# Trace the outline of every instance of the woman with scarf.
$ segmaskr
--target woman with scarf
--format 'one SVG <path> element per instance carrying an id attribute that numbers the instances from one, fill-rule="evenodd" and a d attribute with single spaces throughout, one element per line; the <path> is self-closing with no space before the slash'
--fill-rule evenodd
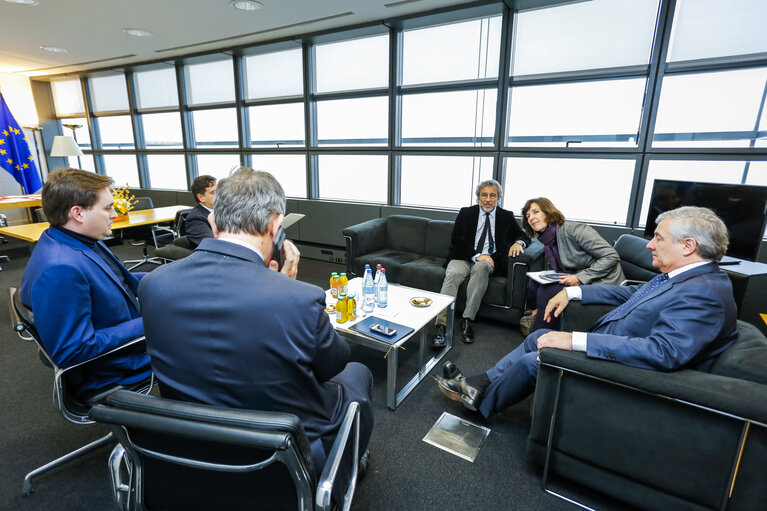
<path id="1" fill-rule="evenodd" d="M 546 323 L 543 318 L 546 305 L 551 298 L 566 286 L 598 284 L 620 284 L 625 278 L 621 267 L 618 253 L 589 225 L 573 222 L 566 222 L 564 216 L 549 199 L 541 197 L 528 200 L 524 205 L 521 224 L 529 236 L 536 235 L 538 240 L 544 245 L 545 262 L 550 269 L 566 275 L 559 277 L 559 283 L 541 285 L 530 279 L 530 290 L 535 293 L 537 308 L 533 313 L 531 332 L 543 328 L 559 330 L 559 318 L 552 318 L 552 322 Z"/>

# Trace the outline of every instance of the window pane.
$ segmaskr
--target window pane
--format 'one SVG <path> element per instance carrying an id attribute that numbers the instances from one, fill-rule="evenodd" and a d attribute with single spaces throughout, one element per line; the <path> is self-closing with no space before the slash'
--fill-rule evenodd
<path id="1" fill-rule="evenodd" d="M 244 61 L 246 73 L 246 99 L 253 99 L 299 95 L 303 94 L 303 75 L 302 50 L 298 49 L 245 57 Z"/>
<path id="2" fill-rule="evenodd" d="M 412 84 L 442 82 L 497 77 L 498 72 L 500 45 L 501 16 L 421 29 L 410 30 L 403 33 L 403 84 L 408 85 Z"/>
<path id="3" fill-rule="evenodd" d="M 761 185 L 763 186 L 767 185 L 767 161 L 751 161 L 749 164 L 748 175 L 745 184 L 756 185 Z"/>
<path id="4" fill-rule="evenodd" d="M 542 195 L 550 199 L 565 216 L 569 220 L 625 225 L 635 164 L 635 159 L 545 158 L 507 158 L 505 162 L 505 190 L 504 207 L 519 213 L 527 200 Z"/>
<path id="5" fill-rule="evenodd" d="M 83 100 L 81 84 L 79 79 L 72 80 L 52 81 L 51 84 L 56 114 L 57 116 L 73 114 L 81 114 L 85 112 L 84 102 Z"/>
<path id="6" fill-rule="evenodd" d="M 388 97 L 367 98 L 321 101 L 317 101 L 317 119 L 319 145 L 348 145 L 353 144 L 376 145 L 386 145 L 388 138 Z"/>
<path id="7" fill-rule="evenodd" d="M 316 90 L 320 93 L 325 92 L 362 89 L 388 86 L 388 64 L 389 60 L 388 35 L 382 35 L 334 43 L 322 44 L 315 47 L 317 81 Z"/>
<path id="8" fill-rule="evenodd" d="M 115 75 L 92 77 L 90 81 L 91 100 L 93 104 L 91 109 L 95 112 L 118 111 L 127 111 L 129 108 L 126 82 L 124 74 Z"/>
<path id="9" fill-rule="evenodd" d="M 149 178 L 152 189 L 163 189 L 188 190 L 187 184 L 185 159 L 183 155 L 147 155 Z"/>
<path id="10" fill-rule="evenodd" d="M 91 154 L 85 154 L 79 158 L 79 166 L 77 157 L 67 157 L 68 162 L 67 165 L 72 168 L 79 168 L 83 170 L 87 170 L 96 173 L 94 159 Z"/>
<path id="11" fill-rule="evenodd" d="M 646 79 L 623 79 L 614 80 L 517 87 L 511 89 L 510 105 L 509 146 L 542 146 L 565 147 L 568 141 L 580 141 L 577 147 L 590 146 L 636 146 Z"/>
<path id="12" fill-rule="evenodd" d="M 105 169 L 105 174 L 113 179 L 115 186 L 129 186 L 136 189 L 140 186 L 138 172 L 136 157 L 135 155 L 104 155 L 103 158 Z"/>
<path id="13" fill-rule="evenodd" d="M 404 155 L 401 158 L 401 196 L 400 201 L 402 205 L 441 207 L 455 209 L 471 205 L 476 203 L 475 190 L 477 183 L 492 178 L 493 168 L 493 157 L 452 156 L 426 156 Z"/>
<path id="14" fill-rule="evenodd" d="M 220 61 L 186 65 L 187 89 L 189 95 L 187 99 L 189 104 L 199 104 L 231 101 L 235 100 L 234 85 L 233 63 L 230 59 Z"/>
<path id="15" fill-rule="evenodd" d="M 132 149 L 134 146 L 134 141 L 130 116 L 112 116 L 108 117 L 101 117 L 97 120 L 100 131 L 102 146 L 105 149 Z"/>
<path id="16" fill-rule="evenodd" d="M 226 109 L 220 109 L 193 111 L 192 114 L 195 138 L 197 147 L 238 147 L 238 142 L 237 121 L 235 108 L 228 108 Z"/>
<path id="17" fill-rule="evenodd" d="M 388 159 L 386 155 L 319 155 L 318 169 L 319 173 L 319 194 L 321 199 L 336 199 L 361 202 L 369 202 L 386 203 L 388 194 L 387 184 L 388 166 Z"/>
<path id="18" fill-rule="evenodd" d="M 658 8 L 658 0 L 592 0 L 587 2 L 576 2 L 548 8 L 518 12 L 516 20 L 516 37 L 512 58 L 512 74 L 516 76 L 534 74 L 648 64 Z"/>
<path id="19" fill-rule="evenodd" d="M 493 146 L 495 127 L 497 93 L 495 89 L 481 89 L 483 90 L 449 92 L 422 94 L 411 94 L 402 96 L 402 145 L 416 145 L 437 146 L 441 145 L 481 147 L 479 146 Z"/>
<path id="20" fill-rule="evenodd" d="M 181 125 L 180 114 L 176 112 L 169 113 L 143 114 L 142 117 L 143 127 L 146 147 L 171 148 L 179 148 L 183 147 L 183 143 Z"/>
<path id="21" fill-rule="evenodd" d="M 642 200 L 641 210 L 639 220 L 639 227 L 645 227 L 650 199 L 655 179 L 664 179 L 712 183 L 740 184 L 744 173 L 746 162 L 742 161 L 668 160 L 653 159 L 649 162 L 647 179 Z"/>
<path id="22" fill-rule="evenodd" d="M 764 24 L 767 17 L 767 4 L 762 0 L 729 0 L 725 2 L 718 0 L 678 0 L 671 39 L 668 61 L 679 61 L 704 58 L 728 56 L 767 52 L 767 41 Z"/>
<path id="23" fill-rule="evenodd" d="M 161 69 L 144 71 L 139 71 L 134 74 L 136 86 L 136 97 L 139 108 L 173 107 L 178 106 L 178 96 L 175 67 L 169 67 Z"/>
<path id="24" fill-rule="evenodd" d="M 68 118 L 64 119 L 61 119 L 62 130 L 62 134 L 68 136 L 73 136 L 78 144 L 83 149 L 90 149 L 91 145 L 90 135 L 89 133 L 87 121 L 85 118 Z M 74 130 L 74 136 L 71 128 L 65 126 L 65 125 L 74 126 L 80 126 Z"/>
<path id="25" fill-rule="evenodd" d="M 767 67 L 729 71 L 676 75 L 667 75 L 663 80 L 653 143 L 653 147 L 747 147 L 754 142 L 756 137 L 757 116 L 767 81 Z"/>
<path id="26" fill-rule="evenodd" d="M 293 154 L 287 155 L 255 154 L 251 156 L 252 168 L 268 171 L 280 182 L 287 196 L 291 197 L 306 198 L 306 157 L 303 155 L 297 155 Z"/>
<path id="27" fill-rule="evenodd" d="M 270 105 L 249 107 L 249 115 L 251 146 L 259 147 L 303 146 L 305 138 L 304 125 L 304 103 L 291 103 L 287 104 Z"/>
<path id="28" fill-rule="evenodd" d="M 217 179 L 221 179 L 229 176 L 232 170 L 240 167 L 240 156 L 235 154 L 213 155 L 205 155 L 201 154 L 196 156 L 197 160 L 198 175 L 212 175 Z"/>

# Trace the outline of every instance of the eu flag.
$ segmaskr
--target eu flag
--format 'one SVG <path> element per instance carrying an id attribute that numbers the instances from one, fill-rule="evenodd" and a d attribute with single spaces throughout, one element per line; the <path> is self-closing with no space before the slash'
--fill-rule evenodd
<path id="1" fill-rule="evenodd" d="M 33 193 L 39 190 L 43 185 L 25 136 L 10 111 L 0 92 L 0 168 L 8 171 L 23 188 L 25 193 Z"/>

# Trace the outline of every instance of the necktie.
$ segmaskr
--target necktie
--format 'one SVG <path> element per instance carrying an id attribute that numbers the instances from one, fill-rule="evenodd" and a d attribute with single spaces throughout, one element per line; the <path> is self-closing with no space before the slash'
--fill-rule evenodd
<path id="1" fill-rule="evenodd" d="M 628 309 L 640 299 L 648 294 L 669 279 L 668 273 L 662 273 L 654 278 L 630 296 L 628 300 L 605 315 L 595 324 L 595 327 L 603 324 L 619 313 L 620 313 Z"/>
<path id="2" fill-rule="evenodd" d="M 484 214 L 486 215 L 484 227 L 478 243 L 476 248 L 476 252 L 481 254 L 483 251 L 485 241 L 489 236 L 489 252 L 490 254 L 494 253 L 494 243 L 492 235 L 490 228 L 490 222 L 489 211 Z"/>

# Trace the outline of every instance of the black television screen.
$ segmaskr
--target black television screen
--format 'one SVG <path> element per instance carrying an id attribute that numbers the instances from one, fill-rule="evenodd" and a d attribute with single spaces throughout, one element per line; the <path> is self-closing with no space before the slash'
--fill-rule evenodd
<path id="1" fill-rule="evenodd" d="M 662 212 L 684 206 L 698 206 L 710 208 L 725 222 L 729 233 L 730 241 L 727 256 L 755 261 L 765 229 L 767 198 L 767 186 L 758 186 L 708 183 L 665 180 L 655 180 L 649 206 L 645 231 L 645 237 L 652 237 L 656 226 L 655 218 Z"/>

